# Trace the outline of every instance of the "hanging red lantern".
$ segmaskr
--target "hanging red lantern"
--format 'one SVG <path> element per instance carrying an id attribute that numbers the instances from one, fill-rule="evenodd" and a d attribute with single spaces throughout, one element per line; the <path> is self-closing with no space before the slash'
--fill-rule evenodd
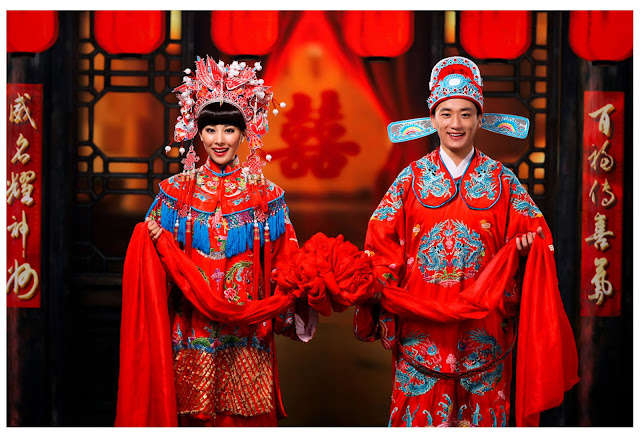
<path id="1" fill-rule="evenodd" d="M 345 41 L 353 52 L 362 57 L 397 57 L 404 53 L 413 44 L 413 27 L 414 19 L 412 11 L 345 11 L 343 17 L 343 30 Z"/>
<path id="2" fill-rule="evenodd" d="M 270 52 L 278 39 L 279 25 L 279 11 L 212 11 L 211 16 L 211 37 L 215 46 L 224 53 L 231 55 L 252 55 L 257 56 L 264 55 Z"/>
<path id="3" fill-rule="evenodd" d="M 165 11 L 95 11 L 94 16 L 94 21 L 96 42 L 106 51 L 111 54 L 147 54 L 157 49 L 165 41 Z"/>
<path id="4" fill-rule="evenodd" d="M 570 15 L 569 30 L 569 42 L 572 49 L 579 57 L 589 61 L 621 61 L 630 57 L 633 49 L 633 11 L 572 11 Z"/>
<path id="5" fill-rule="evenodd" d="M 58 15 L 57 11 L 7 11 L 7 52 L 15 52 L 38 53 L 46 50 L 54 44 L 58 37 Z"/>
<path id="6" fill-rule="evenodd" d="M 460 42 L 464 50 L 472 57 L 478 59 L 516 59 L 527 51 L 531 44 L 532 26 L 532 13 L 528 11 L 461 11 L 460 16 Z"/>

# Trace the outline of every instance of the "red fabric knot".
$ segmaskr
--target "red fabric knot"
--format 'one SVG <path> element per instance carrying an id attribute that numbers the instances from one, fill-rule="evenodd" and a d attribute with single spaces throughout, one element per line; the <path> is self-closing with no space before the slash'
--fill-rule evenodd
<path id="1" fill-rule="evenodd" d="M 282 290 L 299 290 L 306 294 L 310 305 L 322 315 L 329 316 L 331 311 L 342 312 L 350 306 L 365 302 L 373 295 L 375 286 L 372 262 L 369 257 L 341 235 L 336 238 L 330 238 L 322 233 L 317 233 L 305 243 L 289 265 L 276 274 L 274 278 Z"/>

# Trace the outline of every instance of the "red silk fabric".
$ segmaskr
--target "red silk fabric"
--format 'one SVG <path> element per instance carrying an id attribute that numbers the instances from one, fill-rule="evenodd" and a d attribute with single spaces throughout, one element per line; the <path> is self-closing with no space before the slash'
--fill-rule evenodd
<path id="1" fill-rule="evenodd" d="M 119 385 L 115 426 L 178 426 L 169 318 L 167 304 L 167 279 L 173 281 L 196 308 L 210 319 L 226 323 L 253 324 L 270 319 L 293 302 L 300 295 L 293 291 L 286 295 L 277 289 L 272 297 L 239 306 L 217 297 L 209 291 L 209 285 L 193 262 L 177 245 L 168 231 L 163 231 L 155 246 L 149 237 L 146 223 L 139 223 L 135 228 L 128 247 L 123 272 L 123 283 Z"/>
<path id="2" fill-rule="evenodd" d="M 279 270 L 274 277 L 282 291 L 291 291 L 300 294 L 306 294 L 310 305 L 322 315 L 329 316 L 331 311 L 342 312 L 352 305 L 360 304 L 368 300 L 373 294 L 374 280 L 372 260 L 366 254 L 340 235 L 336 238 L 329 238 L 322 233 L 317 233 L 308 240 L 291 260 L 286 268 Z"/>

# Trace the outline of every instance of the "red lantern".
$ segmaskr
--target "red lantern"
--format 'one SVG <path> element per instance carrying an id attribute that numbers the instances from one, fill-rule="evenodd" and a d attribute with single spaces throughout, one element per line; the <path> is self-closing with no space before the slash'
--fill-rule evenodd
<path id="1" fill-rule="evenodd" d="M 409 11 L 345 11 L 342 21 L 342 26 L 345 40 L 350 49 L 359 56 L 366 57 L 375 57 L 392 58 L 401 55 L 409 49 L 413 43 L 413 12 Z"/>
<path id="2" fill-rule="evenodd" d="M 54 44 L 58 36 L 58 13 L 55 11 L 7 11 L 7 52 L 17 52 L 38 53 L 46 50 Z"/>
<path id="3" fill-rule="evenodd" d="M 570 15 L 569 30 L 569 42 L 572 49 L 579 57 L 589 61 L 621 61 L 628 58 L 632 55 L 633 43 L 633 11 L 572 11 Z"/>
<path id="4" fill-rule="evenodd" d="M 532 13 L 528 11 L 461 11 L 460 16 L 460 42 L 465 51 L 473 58 L 482 59 L 514 59 L 524 54 L 531 45 L 532 25 Z"/>
<path id="5" fill-rule="evenodd" d="M 278 39 L 279 24 L 278 11 L 213 11 L 211 15 L 211 37 L 215 46 L 223 52 L 230 55 L 264 55 L 270 52 Z"/>
<path id="6" fill-rule="evenodd" d="M 414 20 L 412 11 L 345 11 L 343 18 L 343 32 L 347 44 L 353 52 L 362 57 L 397 57 L 404 53 L 413 44 L 413 26 Z"/>
<path id="7" fill-rule="evenodd" d="M 165 11 L 96 11 L 94 17 L 95 35 L 97 43 L 110 54 L 147 54 L 157 49 L 165 41 Z"/>

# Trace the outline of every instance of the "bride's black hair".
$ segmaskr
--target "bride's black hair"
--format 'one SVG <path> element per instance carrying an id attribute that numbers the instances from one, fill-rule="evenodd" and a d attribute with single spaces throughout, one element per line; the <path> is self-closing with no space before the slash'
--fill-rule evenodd
<path id="1" fill-rule="evenodd" d="M 231 125 L 236 127 L 243 131 L 246 129 L 246 123 L 242 114 L 238 108 L 231 104 L 226 102 L 222 103 L 221 106 L 219 102 L 215 102 L 209 104 L 202 109 L 198 118 L 198 128 L 200 132 L 205 127 L 209 125 Z"/>

